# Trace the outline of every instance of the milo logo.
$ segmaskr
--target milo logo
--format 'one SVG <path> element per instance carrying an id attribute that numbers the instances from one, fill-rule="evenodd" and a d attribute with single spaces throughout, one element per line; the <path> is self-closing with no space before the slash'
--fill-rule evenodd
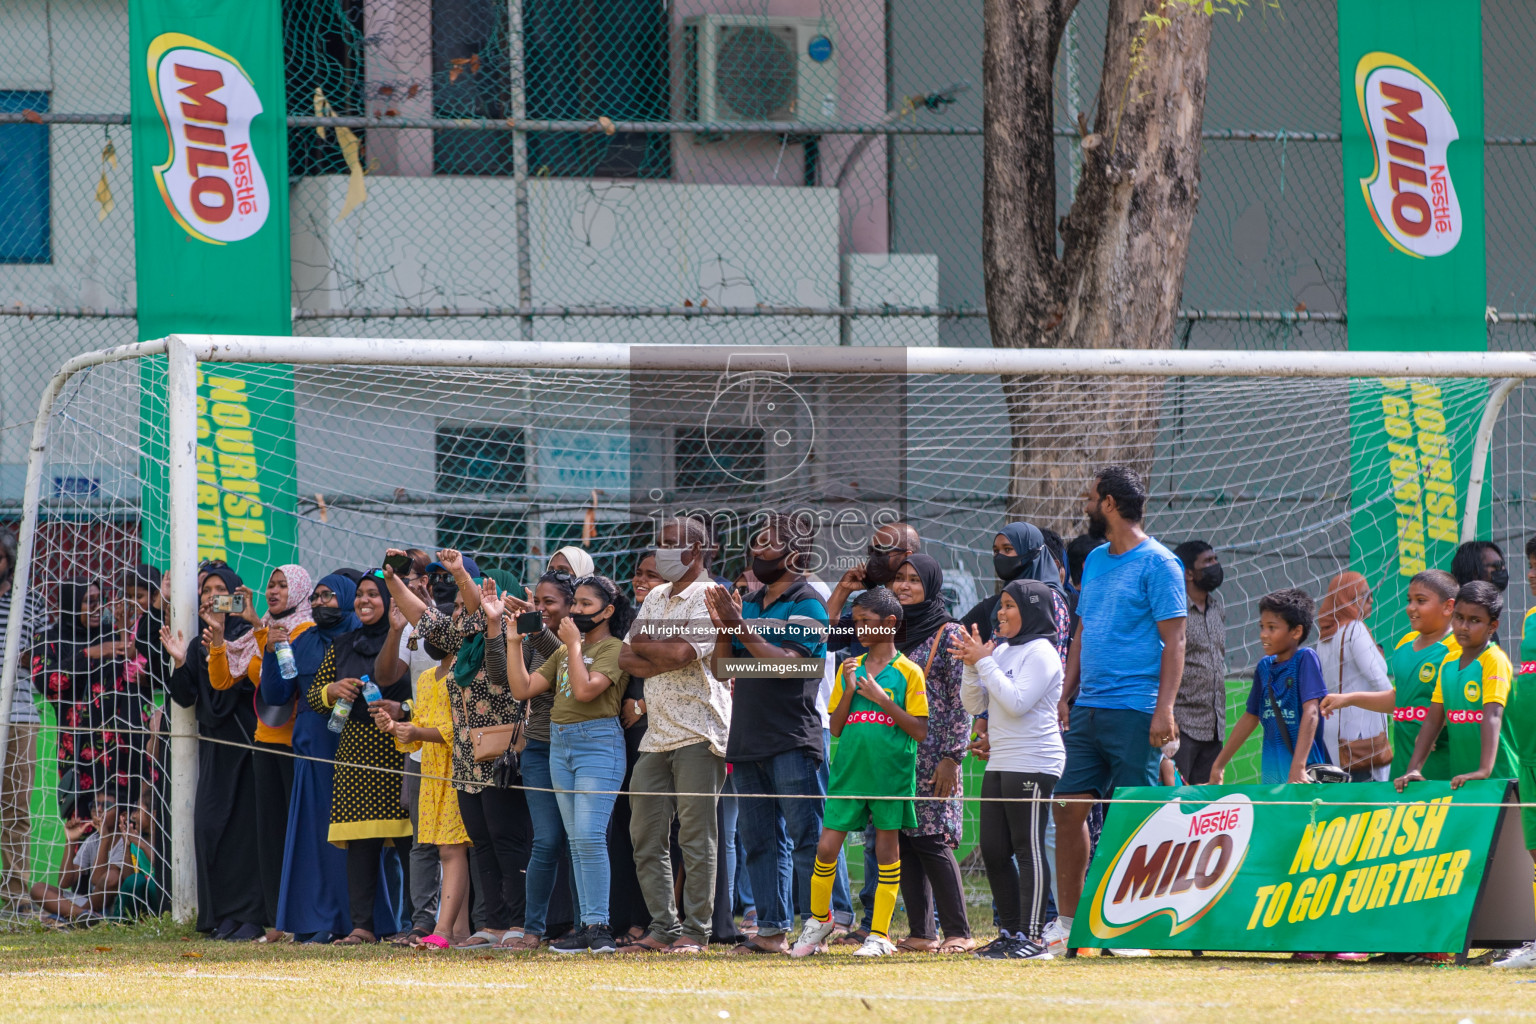
<path id="1" fill-rule="evenodd" d="M 1248 796 L 1231 793 L 1195 812 L 1185 812 L 1177 801 L 1162 806 L 1143 823 L 1120 850 L 1101 880 L 1090 907 L 1090 928 L 1096 937 L 1107 939 L 1126 933 L 1162 913 L 1171 918 L 1170 934 L 1177 934 L 1195 923 L 1219 901 L 1233 882 L 1248 850 L 1254 825 L 1254 811 Z"/>
<path id="2" fill-rule="evenodd" d="M 169 140 L 169 152 L 165 162 L 153 168 L 158 188 L 171 214 L 193 238 L 220 245 L 249 238 L 265 224 L 269 202 L 267 183 L 252 146 L 251 123 L 263 109 L 253 82 L 235 58 L 189 35 L 167 32 L 155 38 L 148 48 L 147 67 L 150 87 Z"/>
<path id="3" fill-rule="evenodd" d="M 1371 177 L 1361 179 L 1361 188 L 1377 228 L 1394 248 L 1417 258 L 1441 256 L 1451 251 L 1461 239 L 1462 214 L 1447 164 L 1448 145 L 1460 136 L 1446 100 L 1434 84 L 1412 64 L 1393 54 L 1372 51 L 1361 58 L 1356 67 L 1355 81 L 1358 103 L 1373 148 L 1374 166 Z"/>

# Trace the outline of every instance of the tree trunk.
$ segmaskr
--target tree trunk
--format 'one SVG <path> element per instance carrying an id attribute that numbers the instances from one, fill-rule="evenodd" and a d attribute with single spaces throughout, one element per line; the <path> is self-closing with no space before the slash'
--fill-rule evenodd
<path id="1" fill-rule="evenodd" d="M 1198 193 L 1200 144 L 1211 28 L 1210 17 L 1170 0 L 1110 0 L 1100 92 L 1092 132 L 1084 138 L 1082 178 L 1057 242 L 1053 72 L 1061 37 L 1077 0 L 986 0 L 984 241 L 985 285 L 992 340 L 996 347 L 1166 348 L 1173 333 Z M 1151 379 L 1010 377 L 1003 382 L 1010 418 L 1013 451 L 1008 512 L 1064 532 L 1081 517 L 1078 496 L 1094 468 L 1117 461 L 1150 471 L 1161 386 Z M 1141 20 L 1146 11 L 1171 19 L 1161 29 Z"/>

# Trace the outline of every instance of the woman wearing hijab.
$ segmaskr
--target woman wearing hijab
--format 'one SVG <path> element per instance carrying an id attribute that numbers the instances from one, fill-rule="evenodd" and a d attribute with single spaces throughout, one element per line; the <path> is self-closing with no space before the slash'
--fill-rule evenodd
<path id="1" fill-rule="evenodd" d="M 963 830 L 961 765 L 969 744 L 970 719 L 961 702 L 960 689 L 963 665 L 950 648 L 964 633 L 943 604 L 943 571 L 932 557 L 915 552 L 901 564 L 889 586 L 904 609 L 895 644 L 906 657 L 924 669 L 929 708 L 927 737 L 917 748 L 917 828 L 902 829 L 899 839 L 902 869 L 901 886 L 912 933 L 897 946 L 902 951 L 970 952 L 973 948 L 960 869 L 953 852 L 960 844 Z M 942 944 L 934 932 L 934 903 L 945 935 Z"/>
<path id="2" fill-rule="evenodd" d="M 334 640 L 362 626 L 354 612 L 355 581 L 339 573 L 324 576 L 306 598 L 312 625 L 303 628 L 291 615 L 269 618 L 259 697 L 266 706 L 279 706 L 295 701 L 293 727 L 293 780 L 281 860 L 281 880 L 275 927 L 302 942 L 328 943 L 350 931 L 346 853 L 328 841 L 333 787 L 333 762 L 340 738 L 327 727 L 328 715 L 317 713 L 304 698 Z M 389 886 L 380 887 L 374 903 L 374 934 L 394 932 L 400 909 L 392 904 Z M 283 680 L 272 648 L 286 632 L 298 670 L 295 679 Z M 295 586 L 286 566 L 290 593 L 297 602 L 301 588 Z M 394 851 L 386 849 L 382 854 L 385 873 Z"/>
<path id="3" fill-rule="evenodd" d="M 1054 558 L 1047 547 L 1043 533 L 1035 526 L 1026 522 L 1007 523 L 993 539 L 993 561 L 999 584 L 1004 585 L 1014 580 L 1034 580 L 1045 584 L 1053 593 L 1054 612 L 1058 626 L 1057 649 L 1064 663 L 1069 639 L 1070 611 L 1067 596 Z M 975 625 L 984 641 L 990 639 L 996 624 L 996 610 L 1000 597 L 1000 592 L 979 601 L 959 622 L 968 631 Z"/>
<path id="4" fill-rule="evenodd" d="M 557 550 L 547 562 L 546 571 L 559 571 L 564 572 L 576 578 L 582 578 L 595 574 L 595 564 L 591 555 L 579 546 L 566 546 Z"/>
<path id="5" fill-rule="evenodd" d="M 389 632 L 388 616 L 390 597 L 381 572 L 372 572 L 359 581 L 354 598 L 354 612 L 361 626 L 337 638 L 325 655 L 306 694 L 311 710 L 328 718 L 337 702 L 345 697 L 353 703 L 337 744 L 328 833 L 329 842 L 346 850 L 348 902 L 352 929 L 335 944 L 356 945 L 378 941 L 374 911 L 381 873 L 381 857 L 385 848 L 411 836 L 409 816 L 399 799 L 404 758 L 391 737 L 375 728 L 362 689 L 362 678 L 370 675 Z M 384 699 L 400 703 L 410 698 L 409 678 L 381 688 Z"/>
<path id="6" fill-rule="evenodd" d="M 210 630 L 188 639 L 163 627 L 160 640 L 176 665 L 168 683 L 169 697 L 181 706 L 194 708 L 200 737 L 221 742 L 199 743 L 199 771 L 194 824 L 198 902 L 198 930 L 235 941 L 252 940 L 265 935 L 265 908 L 260 875 L 252 751 L 255 739 L 254 687 L 243 679 L 224 689 L 214 687 L 210 671 Z M 243 586 L 239 576 L 221 561 L 203 565 L 198 578 L 199 617 L 206 628 L 218 625 L 218 638 L 225 648 L 225 661 L 232 670 L 240 655 L 230 653 L 237 648 L 248 658 L 255 653 L 249 623 L 237 616 L 212 610 L 215 599 L 235 594 Z"/>
<path id="7" fill-rule="evenodd" d="M 977 954 L 989 959 L 1050 959 L 1041 939 L 1050 877 L 1044 853 L 1049 811 L 1046 803 L 1065 766 L 1065 753 L 1057 714 L 1064 669 L 1056 649 L 1057 624 L 1052 590 L 1036 580 L 1010 581 L 999 600 L 997 630 L 991 643 L 985 642 L 974 625 L 952 647 L 964 664 L 962 695 L 968 713 L 989 716 L 991 749 L 983 778 L 980 817 L 980 845 L 999 918 L 1000 937 Z"/>
<path id="8" fill-rule="evenodd" d="M 1392 690 L 1386 663 L 1363 620 L 1369 616 L 1373 601 L 1367 580 L 1360 573 L 1350 571 L 1335 576 L 1319 607 L 1317 652 L 1322 665 L 1324 681 L 1330 694 Z M 1324 720 L 1324 745 L 1336 764 L 1350 771 L 1353 781 L 1387 781 L 1392 756 L 1389 715 L 1356 707 L 1346 707 Z"/>
<path id="9" fill-rule="evenodd" d="M 475 760 L 470 730 L 515 723 L 524 711 L 507 686 L 506 641 L 499 613 L 489 617 L 482 605 L 482 582 L 489 597 L 517 587 L 510 574 L 490 569 L 477 581 L 478 567 L 455 550 L 438 551 L 438 563 L 453 575 L 461 597 L 451 617 L 418 598 L 389 569 L 385 569 L 391 593 L 423 642 L 434 655 L 454 654 L 453 675 L 447 683 L 454 736 L 450 744 L 454 787 L 462 820 L 472 844 L 475 881 L 484 901 L 484 915 L 477 930 L 458 948 L 507 949 L 522 939 L 526 906 L 524 874 L 528 866 L 532 830 L 526 798 L 522 789 L 496 787 L 493 776 L 494 763 Z M 490 606 L 493 613 L 501 610 L 499 598 Z"/>

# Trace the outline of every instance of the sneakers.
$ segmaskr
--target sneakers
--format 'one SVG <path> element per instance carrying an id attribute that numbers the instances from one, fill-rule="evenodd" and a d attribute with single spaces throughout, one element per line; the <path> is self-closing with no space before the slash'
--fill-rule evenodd
<path id="1" fill-rule="evenodd" d="M 1114 948 L 1112 949 L 1105 949 L 1105 954 L 1113 957 L 1132 958 L 1151 957 L 1151 951 L 1146 949 L 1126 948 Z"/>
<path id="2" fill-rule="evenodd" d="M 1495 962 L 1492 966 L 1498 968 L 1527 968 L 1536 967 L 1536 942 L 1532 942 L 1510 952 L 1502 959 Z"/>
<path id="3" fill-rule="evenodd" d="M 559 953 L 573 953 L 584 952 L 589 949 L 589 926 L 583 926 L 578 930 L 551 943 L 549 948 L 553 951 Z M 608 937 L 609 951 L 613 951 L 611 933 Z"/>
<path id="4" fill-rule="evenodd" d="M 872 933 L 865 941 L 863 945 L 852 953 L 853 956 L 869 958 L 894 954 L 898 951 L 895 946 L 888 938 Z"/>
<path id="5" fill-rule="evenodd" d="M 596 923 L 586 927 L 587 939 L 587 948 L 589 952 L 596 954 L 613 953 L 617 951 L 617 944 L 612 934 L 611 927 L 605 923 Z"/>
<path id="6" fill-rule="evenodd" d="M 1005 931 L 1000 933 L 999 937 L 991 942 L 973 951 L 975 956 L 989 959 L 988 955 L 993 948 L 1005 945 L 1010 942 L 1016 941 L 1012 935 Z"/>
<path id="7" fill-rule="evenodd" d="M 812 917 L 806 920 L 799 938 L 794 943 L 789 952 L 790 956 L 798 958 L 808 956 L 823 950 L 826 942 L 836 927 L 831 920 L 821 921 Z"/>
<path id="8" fill-rule="evenodd" d="M 1068 948 L 1069 930 L 1063 926 L 1058 918 L 1047 924 L 1043 933 L 1043 945 L 1052 955 L 1057 957 L 1066 955 Z"/>
<path id="9" fill-rule="evenodd" d="M 551 943 L 549 948 L 556 953 L 569 953 L 588 952 L 596 954 L 613 953 L 617 951 L 617 945 L 612 934 L 611 927 L 606 923 L 596 923 L 589 925 L 585 925 L 575 932 Z"/>
<path id="10" fill-rule="evenodd" d="M 1032 960 L 1054 960 L 1053 954 L 1043 946 L 1028 939 L 1008 937 L 1000 939 L 977 951 L 976 956 L 984 959 L 1005 960 L 1009 959 Z"/>

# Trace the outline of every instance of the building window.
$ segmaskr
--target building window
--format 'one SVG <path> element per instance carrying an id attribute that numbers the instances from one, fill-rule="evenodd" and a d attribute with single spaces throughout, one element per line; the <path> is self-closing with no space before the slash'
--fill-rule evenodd
<path id="1" fill-rule="evenodd" d="M 716 492 L 724 490 L 739 490 L 745 485 L 762 483 L 766 477 L 766 449 L 763 429 L 756 427 L 714 427 L 707 434 L 703 427 L 691 427 L 677 431 L 675 448 L 675 486 L 679 492 Z"/>
<path id="2" fill-rule="evenodd" d="M 438 427 L 436 433 L 436 492 L 441 495 L 472 494 L 505 494 L 522 490 L 526 474 L 526 451 L 523 429 L 516 427 L 444 424 Z"/>
<path id="3" fill-rule="evenodd" d="M 49 129 L 45 124 L 0 124 L 0 263 L 42 264 L 51 262 Z M 0 112 L 17 113 L 26 110 L 45 112 L 49 109 L 49 93 L 40 91 L 0 90 Z"/>
<path id="4" fill-rule="evenodd" d="M 669 114 L 668 19 L 663 0 L 523 0 L 526 109 L 530 119 L 594 121 L 603 115 L 617 121 L 666 120 Z M 507 0 L 432 0 L 434 117 L 504 119 L 511 116 Z M 528 133 L 527 137 L 529 174 L 547 177 L 665 178 L 671 175 L 670 135 L 662 133 Z M 510 175 L 513 171 L 513 135 L 505 132 L 438 130 L 434 138 L 435 172 L 450 175 Z"/>
<path id="5" fill-rule="evenodd" d="M 498 515 L 474 516 L 439 514 L 437 526 L 437 543 L 440 548 L 453 548 L 473 557 L 480 569 L 498 569 L 510 572 L 519 580 L 529 580 L 537 577 L 528 575 L 526 521 L 522 515 Z"/>

